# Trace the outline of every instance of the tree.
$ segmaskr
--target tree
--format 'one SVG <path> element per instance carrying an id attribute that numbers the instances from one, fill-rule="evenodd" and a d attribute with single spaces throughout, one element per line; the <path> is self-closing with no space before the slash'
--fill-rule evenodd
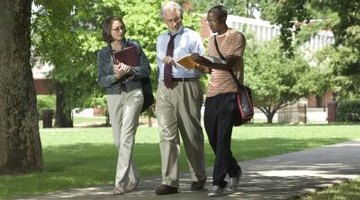
<path id="1" fill-rule="evenodd" d="M 313 29 L 313 33 L 319 30 L 326 30 L 330 29 L 334 34 L 335 42 L 332 50 L 326 49 L 330 53 L 328 57 L 322 57 L 331 60 L 330 65 L 337 80 L 338 93 L 343 95 L 344 97 L 352 94 L 359 97 L 360 85 L 359 81 L 360 73 L 360 57 L 359 48 L 360 16 L 359 12 L 360 8 L 360 2 L 358 1 L 345 0 L 341 1 L 330 1 L 318 0 L 314 1 L 302 0 L 288 0 L 286 1 L 277 1 L 278 7 L 276 14 L 275 12 L 274 22 L 282 26 L 281 36 L 282 34 L 283 49 L 287 51 L 291 54 L 293 46 L 293 42 L 292 32 L 295 27 L 295 33 L 299 33 L 303 31 L 303 26 L 294 26 L 294 22 L 301 22 L 312 23 L 311 20 L 316 19 L 324 19 L 317 23 L 317 29 Z"/>
<path id="2" fill-rule="evenodd" d="M 15 0 L 11 1 L 0 1 L 0 16 L 2 20 L 0 22 L 0 114 L 0 174 L 22 173 L 42 170 L 43 165 L 41 144 L 39 134 L 38 119 L 36 109 L 36 97 L 34 84 L 30 64 L 30 30 L 31 8 L 32 0 Z"/>
<path id="3" fill-rule="evenodd" d="M 59 90 L 63 96 L 62 103 L 57 108 L 57 112 L 67 113 L 68 118 L 72 109 L 78 107 L 82 108 L 96 105 L 93 105 L 94 99 L 100 98 L 103 94 L 101 89 L 96 84 L 97 73 L 96 62 L 96 52 L 101 48 L 106 45 L 102 40 L 101 33 L 101 24 L 108 15 L 123 16 L 127 29 L 126 37 L 139 41 L 148 57 L 153 69 L 152 78 L 154 84 L 156 81 L 156 69 L 155 65 L 156 61 L 156 54 L 155 45 L 157 36 L 165 30 L 165 26 L 162 22 L 160 15 L 161 2 L 156 0 L 105 0 L 101 1 L 95 0 L 75 0 L 57 1 L 35 0 L 35 2 L 41 9 L 36 13 L 36 18 L 34 22 L 34 42 L 39 56 L 46 61 L 51 63 L 56 67 L 52 73 L 52 77 L 55 82 L 61 86 L 57 92 L 59 98 Z M 189 13 L 185 13 L 185 23 L 187 26 L 198 27 L 199 18 Z"/>
<path id="4" fill-rule="evenodd" d="M 71 114 L 72 109 L 76 107 L 81 107 L 89 96 L 96 90 L 96 79 L 94 63 L 96 58 L 95 54 L 82 51 L 81 46 L 81 41 L 79 38 L 79 28 L 81 24 L 76 20 L 76 9 L 85 5 L 85 2 L 80 0 L 76 1 L 44 1 L 38 0 L 34 2 L 40 9 L 34 14 L 35 18 L 33 23 L 34 31 L 34 42 L 36 55 L 40 57 L 43 61 L 51 63 L 54 67 L 51 76 L 55 86 L 56 97 L 56 105 L 55 126 L 62 127 L 72 127 L 73 125 Z M 90 7 L 93 1 L 87 1 Z"/>
<path id="5" fill-rule="evenodd" d="M 268 1 L 269 0 L 209 0 L 198 0 L 194 2 L 195 6 L 195 12 L 203 13 L 207 13 L 207 12 L 211 7 L 219 4 L 225 6 L 227 9 L 229 15 L 243 16 L 244 17 L 255 18 L 255 10 L 260 11 L 261 11 L 261 15 L 263 16 L 263 19 L 267 19 L 269 14 L 267 14 L 273 11 L 275 7 L 273 3 Z M 185 1 L 187 0 L 182 0 Z M 203 5 L 208 5 L 206 6 Z"/>
<path id="6" fill-rule="evenodd" d="M 300 54 L 295 52 L 295 56 L 292 58 L 287 57 L 282 51 L 280 47 L 280 41 L 276 38 L 269 42 L 257 42 L 252 38 L 250 34 L 247 34 L 247 46 L 244 57 L 245 61 L 245 83 L 253 89 L 254 105 L 266 115 L 268 123 L 272 123 L 273 117 L 278 110 L 288 105 L 292 105 L 301 98 L 306 96 L 311 93 L 317 93 L 327 87 L 325 80 L 321 85 L 316 82 L 320 76 L 324 76 L 322 73 L 316 72 L 312 69 L 310 67 Z"/>

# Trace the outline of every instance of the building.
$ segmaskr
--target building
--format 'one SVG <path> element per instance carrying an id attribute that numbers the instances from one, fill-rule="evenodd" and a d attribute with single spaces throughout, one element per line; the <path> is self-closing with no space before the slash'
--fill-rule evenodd
<path id="1" fill-rule="evenodd" d="M 53 86 L 51 80 L 48 78 L 52 69 L 54 67 L 48 64 L 37 64 L 32 68 L 33 78 L 34 78 L 35 90 L 37 95 L 45 95 L 52 94 L 53 92 Z"/>
<path id="2" fill-rule="evenodd" d="M 246 18 L 238 16 L 228 15 L 227 22 L 228 26 L 237 30 L 243 31 L 244 30 L 250 30 L 255 34 L 255 38 L 259 40 L 266 41 L 280 35 L 280 27 L 263 20 L 250 18 Z M 327 123 L 327 104 L 333 100 L 334 95 L 331 90 L 327 90 L 322 96 L 312 95 L 308 96 L 307 98 L 300 101 L 295 105 L 289 106 L 289 109 L 296 109 L 298 113 L 299 108 L 303 108 L 304 104 L 308 109 L 312 109 L 317 112 L 313 114 L 313 118 L 321 118 L 323 122 Z M 334 37 L 332 32 L 328 30 L 326 31 L 324 30 L 319 32 L 313 36 L 310 40 L 303 44 L 300 48 L 305 58 L 308 58 L 309 64 L 310 66 L 317 67 L 316 65 L 309 60 L 314 54 L 317 51 L 326 46 L 334 43 Z M 208 26 L 204 17 L 201 21 L 201 30 L 200 30 L 202 38 L 207 38 L 210 36 L 211 32 Z M 299 122 L 299 113 L 294 117 L 284 116 L 279 112 L 276 117 L 278 121 L 282 121 L 286 118 L 285 122 L 291 123 L 294 122 Z M 300 24 L 304 26 L 308 24 Z M 311 20 L 309 24 L 313 23 Z M 289 115 L 294 115 L 293 113 Z"/>

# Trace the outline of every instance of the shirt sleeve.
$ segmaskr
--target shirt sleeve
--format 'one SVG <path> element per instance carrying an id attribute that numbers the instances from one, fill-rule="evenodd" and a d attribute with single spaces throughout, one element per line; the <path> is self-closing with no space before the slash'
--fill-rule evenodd
<path id="1" fill-rule="evenodd" d="M 244 35 L 240 32 L 236 32 L 233 36 L 230 42 L 228 43 L 231 45 L 228 51 L 227 55 L 232 55 L 242 57 L 245 49 L 246 44 L 246 40 Z"/>
<path id="2" fill-rule="evenodd" d="M 205 55 L 205 48 L 201 38 L 199 34 L 194 34 L 195 41 L 194 44 L 194 48 L 193 53 L 197 53 L 202 56 Z"/>

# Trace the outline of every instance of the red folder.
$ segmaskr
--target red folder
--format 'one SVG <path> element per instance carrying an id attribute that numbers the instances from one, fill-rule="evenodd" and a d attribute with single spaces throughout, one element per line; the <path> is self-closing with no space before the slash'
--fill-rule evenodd
<path id="1" fill-rule="evenodd" d="M 140 66 L 140 61 L 137 50 L 135 46 L 129 46 L 115 53 L 114 54 L 114 63 L 121 62 L 128 65 L 132 67 L 136 66 Z"/>

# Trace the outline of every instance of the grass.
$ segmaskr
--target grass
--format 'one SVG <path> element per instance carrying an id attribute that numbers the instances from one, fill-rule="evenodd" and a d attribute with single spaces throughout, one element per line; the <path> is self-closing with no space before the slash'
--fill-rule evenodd
<path id="1" fill-rule="evenodd" d="M 107 184 L 112 184 L 114 177 L 116 161 L 116 154 L 110 128 L 76 128 L 58 129 L 40 129 L 43 150 L 44 168 L 43 172 L 14 176 L 0 176 L 0 199 L 5 198 L 18 197 L 43 193 L 77 187 L 82 187 Z M 239 161 L 243 161 L 295 151 L 360 138 L 360 127 L 355 125 L 338 125 L 334 126 L 328 125 L 294 126 L 259 126 L 249 125 L 233 129 L 232 146 L 233 154 Z M 159 128 L 151 128 L 139 127 L 136 139 L 136 143 L 134 151 L 134 158 L 141 174 L 142 179 L 161 174 L 159 142 Z M 211 166 L 213 162 L 214 156 L 206 139 L 206 158 L 207 166 Z M 186 158 L 182 147 L 181 150 L 181 170 L 187 170 Z"/>
<path id="2" fill-rule="evenodd" d="M 316 193 L 307 195 L 301 198 L 301 200 L 327 200 L 331 199 L 342 200 L 356 200 L 360 198 L 360 179 L 355 179 L 355 180 L 343 183 L 335 186 Z"/>
<path id="3" fill-rule="evenodd" d="M 73 122 L 76 127 L 76 125 L 91 124 L 104 124 L 106 121 L 106 117 L 104 116 L 85 117 L 79 116 L 77 116 L 73 118 Z"/>

